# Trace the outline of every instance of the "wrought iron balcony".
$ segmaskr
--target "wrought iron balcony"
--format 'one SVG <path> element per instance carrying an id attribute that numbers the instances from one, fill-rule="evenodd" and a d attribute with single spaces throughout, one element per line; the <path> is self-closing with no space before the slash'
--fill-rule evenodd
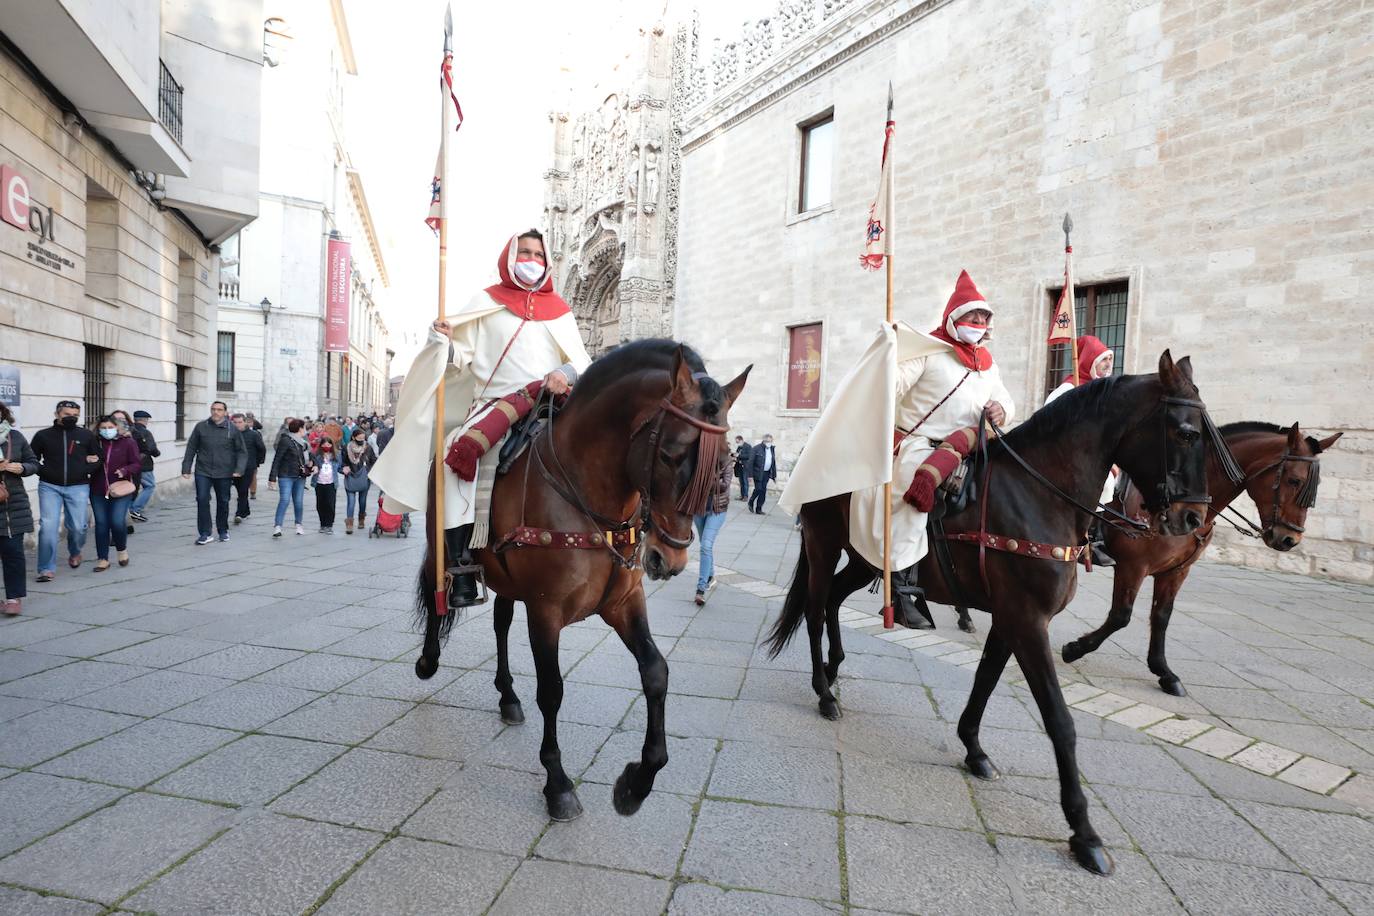
<path id="1" fill-rule="evenodd" d="M 176 81 L 164 62 L 160 60 L 159 101 L 159 120 L 179 144 L 183 142 L 183 86 Z"/>

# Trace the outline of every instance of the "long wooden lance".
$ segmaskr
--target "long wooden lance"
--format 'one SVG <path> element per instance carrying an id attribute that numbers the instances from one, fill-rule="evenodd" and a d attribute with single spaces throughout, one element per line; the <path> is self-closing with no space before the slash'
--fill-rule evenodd
<path id="1" fill-rule="evenodd" d="M 883 603 L 882 616 L 884 629 L 892 629 L 896 626 L 892 594 L 892 484 L 890 475 L 884 487 L 883 508 L 884 538 L 883 543 Z M 886 304 L 885 321 L 890 327 L 894 323 L 894 288 L 893 255 L 890 248 L 885 259 L 886 277 Z M 887 110 L 887 123 L 892 125 L 894 117 L 892 84 L 889 80 L 889 94 Z M 891 183 L 896 163 L 884 163 L 890 170 L 888 178 Z M 887 215 L 890 232 L 894 217 L 890 206 Z M 895 155 L 895 150 L 889 142 L 886 155 Z M 890 203 L 895 203 L 895 195 L 890 195 Z"/>
<path id="2" fill-rule="evenodd" d="M 436 390 L 435 406 L 433 476 L 434 492 L 432 523 L 435 565 L 435 607 L 437 616 L 444 616 L 448 610 L 445 553 L 444 465 L 445 431 L 445 393 L 447 370 L 450 357 L 446 346 L 444 359 L 445 367 Z M 450 122 L 448 89 L 441 70 L 441 135 L 439 179 L 440 194 L 437 320 L 443 321 L 446 313 L 447 242 L 449 202 L 452 190 L 449 186 L 447 147 Z M 446 66 L 452 52 L 452 24 L 451 7 L 447 7 L 445 15 L 444 55 Z"/>
<path id="3" fill-rule="evenodd" d="M 1078 349 L 1076 327 L 1076 296 L 1073 283 L 1073 277 L 1071 265 L 1072 254 L 1071 233 L 1074 225 L 1070 215 L 1067 211 L 1064 216 L 1062 227 L 1065 235 L 1066 269 L 1066 293 L 1070 317 L 1070 335 L 1071 353 L 1070 378 L 1077 381 Z"/>

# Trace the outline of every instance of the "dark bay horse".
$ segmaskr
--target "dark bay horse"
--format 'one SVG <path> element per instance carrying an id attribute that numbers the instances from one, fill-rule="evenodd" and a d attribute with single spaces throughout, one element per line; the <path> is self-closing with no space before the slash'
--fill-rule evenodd
<path id="1" fill-rule="evenodd" d="M 945 580 L 931 550 L 920 563 L 919 580 L 931 601 L 953 605 L 957 598 L 992 615 L 992 623 L 958 732 L 967 750 L 965 765 L 978 778 L 995 779 L 1001 775 L 978 742 L 983 711 L 1009 657 L 1014 654 L 1037 704 L 1055 752 L 1064 814 L 1072 830 L 1070 846 L 1079 864 L 1093 872 L 1108 874 L 1114 867 L 1088 817 L 1088 804 L 1079 781 L 1074 724 L 1059 687 L 1048 631 L 1050 619 L 1067 605 L 1076 591 L 1076 550 L 1054 550 L 1083 544 L 1089 516 L 1066 500 L 1093 507 L 1113 463 L 1125 469 L 1147 495 L 1152 525 L 1159 531 L 1182 536 L 1202 525 L 1206 498 L 1205 432 L 1209 427 L 1187 357 L 1176 363 L 1165 350 L 1155 374 L 1100 379 L 1069 392 L 988 447 L 988 462 L 977 501 L 944 520 L 948 536 L 996 537 L 997 546 L 982 551 L 979 543 L 950 540 L 956 585 Z M 843 656 L 837 610 L 846 597 L 878 575 L 847 541 L 850 493 L 806 504 L 801 509 L 802 550 L 781 615 L 768 636 L 769 649 L 776 656 L 806 620 L 810 640 L 813 680 L 822 714 L 833 719 L 841 713 L 832 691 Z M 1016 462 L 1012 450 L 1047 480 L 1039 482 Z M 830 661 L 822 664 L 821 629 L 829 633 Z M 837 575 L 836 564 L 846 551 L 850 561 Z M 1028 551 L 1033 543 L 1038 552 L 1031 556 L 1007 550 Z"/>
<path id="2" fill-rule="evenodd" d="M 1211 542 L 1217 517 L 1243 492 L 1248 493 L 1258 509 L 1260 525 L 1245 521 L 1269 548 L 1279 551 L 1290 551 L 1302 538 L 1308 509 L 1315 504 L 1320 468 L 1318 456 L 1340 439 L 1341 432 L 1321 440 L 1303 434 L 1297 422 L 1287 429 L 1267 423 L 1243 422 L 1221 426 L 1221 432 L 1245 475 L 1239 485 L 1227 479 L 1214 457 L 1208 456 L 1208 489 L 1213 498 L 1204 526 L 1186 536 L 1129 539 L 1114 529 L 1107 532 L 1108 551 L 1115 560 L 1112 606 L 1102 626 L 1064 645 L 1062 658 L 1070 663 L 1099 648 L 1108 637 L 1129 623 L 1136 598 L 1146 577 L 1154 576 L 1150 618 L 1151 631 L 1147 663 L 1165 693 L 1185 697 L 1186 690 L 1165 659 L 1166 634 L 1176 598 L 1192 567 Z M 1132 486 L 1123 501 L 1113 503 L 1129 514 L 1140 513 L 1143 504 L 1139 493 Z"/>
<path id="3" fill-rule="evenodd" d="M 570 821 L 583 811 L 562 764 L 557 738 L 557 715 L 564 695 L 558 648 L 562 628 L 598 614 L 618 635 L 636 659 L 647 704 L 647 730 L 640 761 L 628 763 L 613 790 L 614 805 L 622 815 L 637 811 L 668 758 L 663 719 L 669 668 L 650 634 L 642 575 L 666 579 L 685 568 L 694 512 L 704 508 L 703 481 L 713 481 L 730 409 L 744 387 L 749 369 L 724 387 L 709 377 L 697 353 L 670 340 L 642 340 L 623 345 L 592 363 L 549 428 L 535 438 L 522 456 L 494 483 L 489 546 L 475 552 L 489 590 L 495 595 L 493 616 L 498 653 L 496 679 L 502 719 L 512 725 L 525 719 L 509 668 L 508 635 L 517 599 L 525 604 L 537 679 L 537 700 L 544 726 L 539 759 L 548 773 L 544 793 L 551 818 Z M 429 543 L 418 586 L 417 611 L 426 633 L 415 673 L 424 680 L 437 671 L 441 643 L 453 625 L 455 614 L 438 615 L 435 608 L 433 527 L 428 525 Z"/>

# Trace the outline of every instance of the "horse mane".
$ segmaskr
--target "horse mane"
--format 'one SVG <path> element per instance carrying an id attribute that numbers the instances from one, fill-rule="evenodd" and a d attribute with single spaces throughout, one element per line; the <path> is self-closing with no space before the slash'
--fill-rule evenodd
<path id="1" fill-rule="evenodd" d="M 1220 429 L 1223 435 L 1239 435 L 1255 433 L 1273 434 L 1286 436 L 1289 430 L 1275 424 L 1259 421 L 1239 421 L 1222 425 Z"/>
<path id="2" fill-rule="evenodd" d="M 1047 441 L 1083 419 L 1097 419 L 1103 416 L 1114 397 L 1117 388 L 1127 383 L 1127 376 L 1110 376 L 1074 387 L 1049 404 L 1042 406 L 1017 427 L 1007 432 L 1005 438 L 1012 447 L 1020 448 L 1031 442 Z M 995 455 L 1004 450 L 1001 440 L 991 440 L 989 444 L 989 455 Z"/>
<path id="3" fill-rule="evenodd" d="M 613 382 L 628 374 L 646 369 L 670 370 L 675 353 L 680 346 L 687 365 L 698 378 L 704 403 L 703 413 L 713 416 L 724 402 L 724 394 L 719 384 L 708 375 L 704 361 L 694 349 L 675 340 L 664 338 L 644 338 L 619 345 L 595 360 L 581 376 L 574 389 L 573 400 L 594 398 Z"/>

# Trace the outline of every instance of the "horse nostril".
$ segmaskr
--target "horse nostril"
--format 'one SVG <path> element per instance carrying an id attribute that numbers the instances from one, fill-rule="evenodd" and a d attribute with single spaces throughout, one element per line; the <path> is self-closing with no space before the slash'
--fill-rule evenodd
<path id="1" fill-rule="evenodd" d="M 1284 537 L 1282 544 L 1285 550 L 1290 549 L 1296 545 L 1296 539 L 1290 535 Z"/>
<path id="2" fill-rule="evenodd" d="M 1190 510 L 1185 513 L 1185 522 L 1191 532 L 1202 526 L 1202 518 L 1196 511 Z"/>

